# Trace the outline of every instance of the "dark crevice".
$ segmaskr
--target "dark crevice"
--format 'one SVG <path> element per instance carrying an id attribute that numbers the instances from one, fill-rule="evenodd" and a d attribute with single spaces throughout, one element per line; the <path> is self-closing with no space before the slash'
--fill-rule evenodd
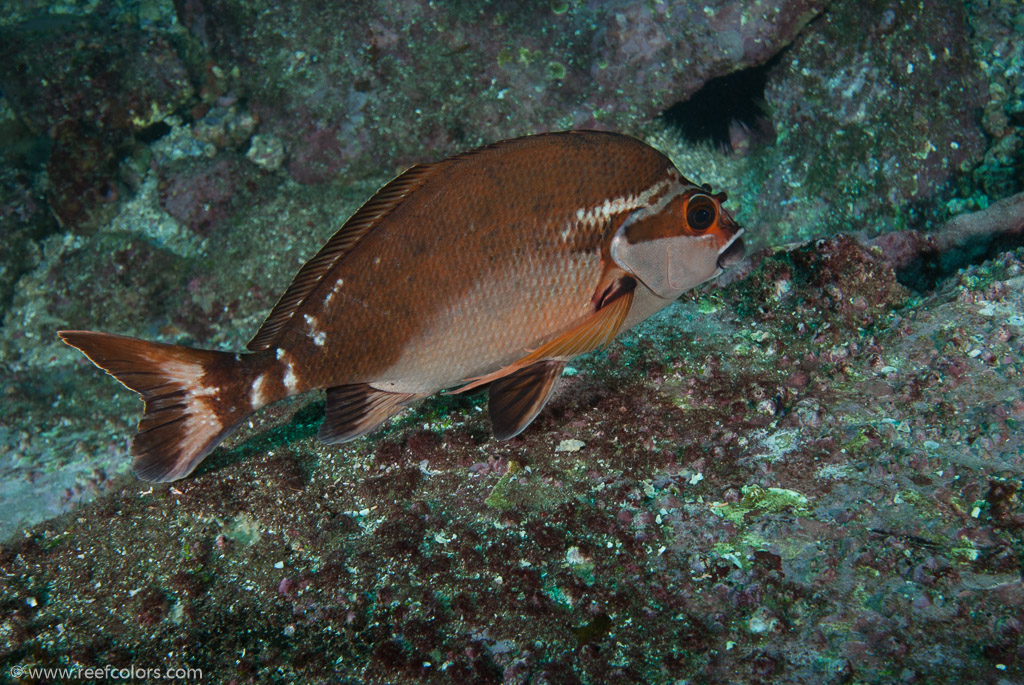
<path id="1" fill-rule="evenodd" d="M 684 138 L 693 143 L 708 143 L 725 152 L 732 152 L 734 148 L 734 134 L 739 133 L 757 138 L 769 138 L 772 128 L 765 102 L 765 89 L 770 72 L 779 62 L 785 52 L 785 48 L 763 64 L 743 69 L 709 80 L 687 100 L 679 102 L 663 111 L 660 118 L 666 123 L 680 131 Z"/>
<path id="2" fill-rule="evenodd" d="M 942 281 L 957 274 L 960 269 L 979 265 L 1004 253 L 1024 246 L 1024 236 L 1011 234 L 995 236 L 981 236 L 959 244 L 955 249 L 942 251 L 936 250 L 926 250 L 905 267 L 896 271 L 897 280 L 905 286 L 919 293 L 923 294 L 933 291 L 939 287 Z"/>
<path id="3" fill-rule="evenodd" d="M 171 132 L 171 127 L 163 121 L 159 121 L 137 132 L 135 135 L 136 140 L 144 144 L 149 144 L 158 140 Z"/>

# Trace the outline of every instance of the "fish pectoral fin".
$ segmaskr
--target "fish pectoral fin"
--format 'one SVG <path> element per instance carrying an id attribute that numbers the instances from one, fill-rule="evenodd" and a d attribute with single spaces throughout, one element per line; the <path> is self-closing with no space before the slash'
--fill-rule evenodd
<path id="1" fill-rule="evenodd" d="M 568 331 L 538 348 L 521 360 L 525 365 L 539 360 L 556 358 L 565 360 L 609 345 L 621 330 L 632 304 L 635 292 L 636 280 L 629 276 L 625 276 L 608 287 L 596 311 Z"/>
<path id="2" fill-rule="evenodd" d="M 326 404 L 325 417 L 318 433 L 319 440 L 328 444 L 334 444 L 350 441 L 369 432 L 416 400 L 425 396 L 417 394 L 395 393 L 379 390 L 367 383 L 331 387 L 326 390 Z"/>
<path id="3" fill-rule="evenodd" d="M 533 421 L 551 397 L 564 368 L 566 361 L 549 360 L 532 364 L 493 382 L 489 389 L 489 412 L 495 437 L 500 440 L 507 440 L 519 434 Z"/>

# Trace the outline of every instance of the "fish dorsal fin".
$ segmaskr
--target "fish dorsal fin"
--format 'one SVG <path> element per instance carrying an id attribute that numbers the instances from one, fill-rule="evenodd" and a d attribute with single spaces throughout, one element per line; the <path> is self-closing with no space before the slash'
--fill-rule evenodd
<path id="1" fill-rule="evenodd" d="M 529 365 L 512 374 L 493 382 L 489 389 L 489 412 L 495 437 L 500 440 L 507 440 L 519 434 L 534 420 L 552 395 L 567 362 L 556 360 L 548 360 Z"/>
<path id="2" fill-rule="evenodd" d="M 328 241 L 315 256 L 303 265 L 247 347 L 251 351 L 265 350 L 275 345 L 283 328 L 291 319 L 295 312 L 324 277 L 376 225 L 399 204 L 420 187 L 451 159 L 431 164 L 412 166 L 383 187 L 359 208 Z"/>
<path id="3" fill-rule="evenodd" d="M 611 343 L 621 330 L 632 304 L 635 292 L 636 280 L 629 276 L 623 276 L 608 286 L 604 291 L 598 303 L 599 308 L 565 333 L 546 343 L 510 365 L 478 378 L 468 379 L 469 383 L 451 392 L 462 393 L 513 374 L 528 366 L 544 360 L 568 360 L 574 357 L 606 346 Z"/>

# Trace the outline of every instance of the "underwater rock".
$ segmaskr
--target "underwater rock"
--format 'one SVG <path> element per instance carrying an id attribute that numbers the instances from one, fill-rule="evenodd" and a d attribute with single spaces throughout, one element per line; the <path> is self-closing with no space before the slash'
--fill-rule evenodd
<path id="1" fill-rule="evenodd" d="M 163 165 L 160 170 L 161 182 L 159 188 L 160 205 L 172 216 L 200 235 L 208 236 L 217 232 L 223 222 L 251 196 L 248 184 L 255 185 L 259 170 L 237 155 L 219 155 L 214 158 L 198 158 L 186 159 Z"/>
<path id="2" fill-rule="evenodd" d="M 290 151 L 289 171 L 300 183 L 324 183 L 342 171 L 362 173 L 447 155 L 480 144 L 534 131 L 596 127 L 632 133 L 670 104 L 687 97 L 709 78 L 767 60 L 789 42 L 829 3 L 819 0 L 787 0 L 768 6 L 719 1 L 696 5 L 676 0 L 654 4 L 629 0 L 593 4 L 557 1 L 528 5 L 488 2 L 465 5 L 413 1 L 310 6 L 283 13 L 273 4 L 232 0 L 196 0 L 180 4 L 179 18 L 224 69 L 239 69 L 235 86 L 261 120 L 261 132 L 279 137 Z"/>
<path id="3" fill-rule="evenodd" d="M 53 213 L 64 226 L 81 231 L 93 230 L 117 212 L 114 204 L 118 196 L 118 162 L 132 149 L 133 137 L 160 121 L 189 99 L 194 91 L 183 63 L 166 35 L 137 29 L 127 22 L 109 23 L 96 16 L 80 17 L 60 15 L 3 28 L 0 52 L 0 83 L 12 108 L 33 133 L 52 140 L 46 167 L 50 187 L 47 198 Z"/>
<path id="4" fill-rule="evenodd" d="M 3 248 L 0 252 L 0 314 L 6 309 L 17 289 L 17 281 L 35 266 L 41 257 L 38 242 L 60 229 L 47 204 L 44 186 L 39 174 L 49 147 L 49 142 L 41 136 L 32 135 L 22 123 L 18 121 L 6 105 L 6 101 L 0 96 L 0 233 L 3 237 Z"/>
<path id="5" fill-rule="evenodd" d="M 274 136 L 261 134 L 257 134 L 252 138 L 250 147 L 246 154 L 247 158 L 256 165 L 268 171 L 274 171 L 280 168 L 286 159 L 286 152 L 283 142 Z"/>
<path id="6" fill-rule="evenodd" d="M 951 0 L 925 0 L 923 6 L 877 1 L 837 0 L 814 26 L 794 43 L 771 73 L 765 95 L 777 136 L 775 145 L 762 147 L 756 164 L 774 170 L 759 191 L 759 219 L 765 223 L 767 244 L 839 230 L 853 222 L 868 225 L 874 234 L 897 227 L 893 210 L 925 203 L 980 161 L 986 141 L 978 125 L 978 111 L 985 102 L 982 75 L 969 45 L 965 5 Z"/>
<path id="7" fill-rule="evenodd" d="M 196 140 L 210 144 L 219 149 L 233 150 L 246 147 L 259 122 L 258 118 L 247 111 L 233 105 L 228 107 L 217 106 L 209 109 L 205 115 L 194 123 L 192 127 L 192 135 Z"/>
<path id="8" fill-rule="evenodd" d="M 969 18 L 974 37 L 973 46 L 975 54 L 988 82 L 987 97 L 982 115 L 982 126 L 991 140 L 984 162 L 972 172 L 973 181 L 982 188 L 984 195 L 968 199 L 970 209 L 979 202 L 1004 196 L 1024 187 L 1024 166 L 1019 163 L 1021 152 L 1024 147 L 1024 51 L 1024 41 L 1019 40 L 1024 31 L 1024 17 L 1019 9 L 1004 3 L 987 2 L 976 5 Z"/>

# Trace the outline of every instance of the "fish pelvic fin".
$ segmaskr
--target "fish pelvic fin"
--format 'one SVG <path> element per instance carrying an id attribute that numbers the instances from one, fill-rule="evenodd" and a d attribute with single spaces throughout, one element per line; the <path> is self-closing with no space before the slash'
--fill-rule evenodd
<path id="1" fill-rule="evenodd" d="M 235 386 L 251 376 L 244 356 L 152 342 L 124 336 L 88 331 L 58 331 L 61 341 L 79 350 L 91 361 L 128 388 L 139 394 L 144 402 L 144 411 L 131 445 L 134 472 L 142 480 L 153 482 L 175 481 L 189 475 L 207 455 L 251 413 L 252 408 L 247 402 L 234 400 L 239 396 Z"/>
<path id="2" fill-rule="evenodd" d="M 574 357 L 609 345 L 622 329 L 632 304 L 635 292 L 636 280 L 629 276 L 625 276 L 610 284 L 595 300 L 596 310 L 566 332 L 546 343 L 510 365 L 484 376 L 468 379 L 470 383 L 450 392 L 454 394 L 466 392 L 510 375 L 543 360 L 556 360 L 567 361 Z"/>
<path id="3" fill-rule="evenodd" d="M 566 363 L 562 361 L 549 360 L 530 365 L 514 373 L 494 381 L 489 387 L 489 415 L 491 419 L 494 436 L 499 440 L 507 440 L 521 433 L 537 416 L 553 394 Z"/>

